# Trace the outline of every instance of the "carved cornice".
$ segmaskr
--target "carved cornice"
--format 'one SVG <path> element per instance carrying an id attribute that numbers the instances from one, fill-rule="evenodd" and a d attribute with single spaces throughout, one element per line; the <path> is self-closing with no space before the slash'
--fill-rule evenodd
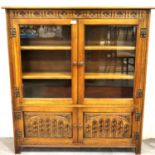
<path id="1" fill-rule="evenodd" d="M 10 10 L 10 17 L 13 18 L 106 18 L 104 19 L 110 18 L 115 19 L 120 18 L 124 19 L 127 18 L 131 19 L 144 18 L 147 16 L 148 12 L 147 10 L 123 10 L 117 9 L 119 10 L 101 9 L 63 9 L 21 9 L 14 9 Z"/>

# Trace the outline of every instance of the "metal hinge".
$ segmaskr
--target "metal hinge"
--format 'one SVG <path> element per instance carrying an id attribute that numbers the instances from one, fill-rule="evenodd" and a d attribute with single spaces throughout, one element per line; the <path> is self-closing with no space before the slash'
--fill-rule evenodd
<path id="1" fill-rule="evenodd" d="M 140 33 L 140 37 L 142 38 L 146 38 L 147 34 L 147 28 L 141 28 Z"/>
<path id="2" fill-rule="evenodd" d="M 136 121 L 140 121 L 141 117 L 141 113 L 140 112 L 136 112 L 135 115 L 135 119 Z"/>
<path id="3" fill-rule="evenodd" d="M 10 28 L 10 36 L 12 37 L 16 37 L 16 29 L 14 28 Z"/>
<path id="4" fill-rule="evenodd" d="M 136 97 L 139 98 L 143 97 L 143 90 L 142 89 L 138 89 L 137 92 L 137 93 Z"/>
<path id="5" fill-rule="evenodd" d="M 19 88 L 15 88 L 15 97 L 20 97 L 20 93 Z"/>
<path id="6" fill-rule="evenodd" d="M 21 112 L 15 112 L 15 120 L 20 120 L 21 118 Z"/>
<path id="7" fill-rule="evenodd" d="M 135 141 L 138 141 L 139 139 L 139 134 L 140 133 L 136 132 L 135 131 L 134 136 Z"/>
<path id="8" fill-rule="evenodd" d="M 22 131 L 17 131 L 16 134 L 17 139 L 18 138 L 22 138 Z"/>

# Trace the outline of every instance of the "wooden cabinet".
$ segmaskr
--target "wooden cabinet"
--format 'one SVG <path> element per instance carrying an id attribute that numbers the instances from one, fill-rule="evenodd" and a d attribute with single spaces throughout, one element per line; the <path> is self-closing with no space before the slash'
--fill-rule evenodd
<path id="1" fill-rule="evenodd" d="M 16 152 L 25 147 L 91 147 L 96 147 L 135 148 L 137 154 L 141 149 L 142 127 L 144 100 L 146 70 L 149 21 L 150 9 L 120 9 L 116 8 L 110 9 L 105 8 L 91 9 L 86 8 L 66 9 L 37 9 L 32 8 L 28 9 L 20 8 L 6 8 L 7 12 L 9 52 L 12 89 L 15 146 Z"/>

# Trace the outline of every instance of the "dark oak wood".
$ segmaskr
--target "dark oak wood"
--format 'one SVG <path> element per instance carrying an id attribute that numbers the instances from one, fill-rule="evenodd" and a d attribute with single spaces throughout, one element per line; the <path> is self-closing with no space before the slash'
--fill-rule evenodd
<path id="1" fill-rule="evenodd" d="M 122 148 L 135 148 L 135 153 L 139 154 L 141 149 L 144 103 L 147 56 L 149 23 L 150 13 L 150 8 L 116 8 L 108 7 L 88 8 L 84 7 L 78 8 L 25 8 L 24 7 L 18 8 L 5 7 L 7 15 L 8 40 L 12 103 L 15 152 L 19 153 L 21 148 L 26 147 L 44 147 L 89 148 L 105 148 L 109 147 Z M 21 29 L 19 25 L 37 25 L 38 27 L 52 25 L 55 30 L 57 25 L 64 27 L 62 34 L 67 37 L 63 38 L 20 38 Z M 104 41 L 100 34 L 107 34 Z M 146 35 L 142 35 L 142 31 L 146 30 Z M 115 31 L 121 27 L 122 31 Z M 132 30 L 135 32 L 131 35 Z"/>

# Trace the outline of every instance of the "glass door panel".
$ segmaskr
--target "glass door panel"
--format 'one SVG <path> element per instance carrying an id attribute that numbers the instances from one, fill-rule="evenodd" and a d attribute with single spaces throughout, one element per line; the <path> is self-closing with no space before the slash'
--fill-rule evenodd
<path id="1" fill-rule="evenodd" d="M 133 77 L 134 73 L 135 55 L 135 51 L 116 51 L 111 50 L 113 51 L 86 51 L 85 54 L 85 58 L 86 64 L 85 71 L 88 73 L 94 72 L 97 73 L 119 73 L 123 74 L 132 75 Z"/>
<path id="2" fill-rule="evenodd" d="M 20 39 L 21 55 L 22 71 L 23 93 L 23 98 L 72 98 L 73 84 L 72 78 L 73 74 L 73 69 L 72 64 L 73 58 L 76 59 L 73 52 L 72 45 L 77 43 L 71 43 L 72 33 L 74 33 L 72 30 L 72 25 L 64 23 L 62 24 L 47 25 L 39 24 L 34 25 L 32 24 L 27 25 L 25 24 L 20 24 L 19 29 L 20 27 Z M 75 83 L 76 86 L 76 82 Z"/>
<path id="3" fill-rule="evenodd" d="M 40 80 L 36 79 L 38 80 L 25 80 L 23 81 L 24 87 L 24 97 L 27 98 L 71 98 L 71 80 L 67 80 L 63 79 L 59 80 L 54 79 L 52 80 L 46 79 L 45 81 L 44 79 Z"/>
<path id="4" fill-rule="evenodd" d="M 66 51 L 52 50 L 54 51 L 48 50 L 49 51 L 43 50 L 39 50 L 35 51 L 22 51 L 22 69 L 24 74 L 26 72 L 30 73 L 34 73 L 32 72 L 39 73 L 39 72 L 44 73 L 48 72 L 55 73 L 66 73 L 71 74 L 71 51 Z"/>
<path id="5" fill-rule="evenodd" d="M 98 80 L 92 79 L 94 80 L 85 80 L 85 97 L 88 98 L 132 98 L 133 96 L 133 80 L 102 80 Z"/>
<path id="6" fill-rule="evenodd" d="M 65 45 L 71 45 L 71 27 L 67 25 L 68 26 L 64 25 L 20 25 L 20 31 L 21 45 L 40 45 L 58 45 L 56 46 Z"/>
<path id="7" fill-rule="evenodd" d="M 90 25 L 85 27 L 85 44 L 88 45 L 106 45 L 106 46 L 110 45 L 121 46 L 119 45 L 126 46 L 135 46 L 136 34 L 136 28 L 135 26 L 117 25 L 96 25 L 90 26 Z"/>
<path id="8" fill-rule="evenodd" d="M 85 53 L 84 51 L 85 59 L 85 98 L 133 98 L 134 78 L 135 67 L 136 35 L 136 26 L 120 25 L 97 25 L 85 25 L 85 43 L 84 47 Z"/>

